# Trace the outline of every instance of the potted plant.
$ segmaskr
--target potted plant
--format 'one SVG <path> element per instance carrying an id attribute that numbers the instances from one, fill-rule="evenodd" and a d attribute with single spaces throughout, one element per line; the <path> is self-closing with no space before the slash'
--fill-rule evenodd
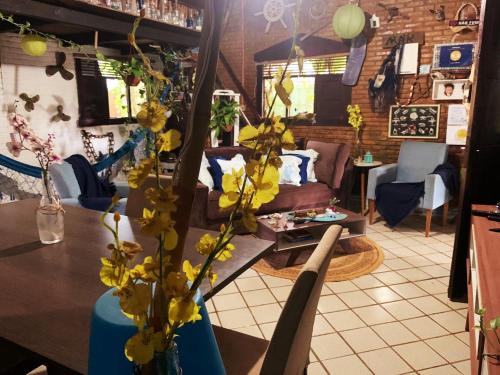
<path id="1" fill-rule="evenodd" d="M 134 57 L 131 57 L 129 61 L 121 61 L 105 57 L 102 53 L 98 52 L 97 51 L 96 56 L 98 60 L 108 62 L 115 73 L 121 77 L 128 86 L 137 86 L 142 80 L 144 73 L 144 67 L 142 62 Z"/>
<path id="2" fill-rule="evenodd" d="M 212 105 L 211 112 L 211 117 L 210 121 L 209 126 L 212 132 L 212 146 L 215 146 L 222 132 L 231 132 L 234 126 L 235 121 L 239 112 L 239 104 L 232 99 L 228 100 L 217 98 Z"/>

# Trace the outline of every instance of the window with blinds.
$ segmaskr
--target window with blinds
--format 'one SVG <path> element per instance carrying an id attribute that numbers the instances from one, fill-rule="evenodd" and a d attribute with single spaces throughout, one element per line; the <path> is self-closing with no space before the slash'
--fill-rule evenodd
<path id="1" fill-rule="evenodd" d="M 346 107 L 351 102 L 351 88 L 342 84 L 341 79 L 347 65 L 348 55 L 344 54 L 310 58 L 304 60 L 302 75 L 299 71 L 298 63 L 294 61 L 288 66 L 287 70 L 290 74 L 294 88 L 290 96 L 292 104 L 288 109 L 280 100 L 276 100 L 273 110 L 274 114 L 283 117 L 291 117 L 301 113 L 315 113 L 316 125 L 347 125 Z M 261 65 L 258 69 L 258 79 L 262 88 L 262 105 L 263 113 L 267 113 L 270 105 L 276 93 L 274 86 L 276 82 L 277 73 L 286 67 L 286 62 L 275 62 Z"/>
<path id="2" fill-rule="evenodd" d="M 134 119 L 141 101 L 141 91 L 144 86 L 131 87 L 125 84 L 121 76 L 115 72 L 110 63 L 106 61 L 102 61 L 84 56 L 75 56 L 75 62 L 79 107 L 79 115 L 78 126 L 90 126 L 120 124 Z"/>

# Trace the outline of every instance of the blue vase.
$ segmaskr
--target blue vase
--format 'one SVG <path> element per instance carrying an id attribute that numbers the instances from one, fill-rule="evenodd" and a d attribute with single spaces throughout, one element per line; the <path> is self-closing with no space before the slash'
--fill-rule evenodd
<path id="1" fill-rule="evenodd" d="M 115 290 L 111 289 L 102 295 L 97 301 L 93 310 L 89 347 L 88 375 L 124 375 L 133 374 L 133 364 L 125 357 L 124 350 L 126 341 L 137 332 L 137 328 L 130 319 L 124 316 L 119 307 L 119 299 L 111 294 Z M 200 313 L 202 320 L 192 324 L 186 324 L 177 331 L 178 336 L 176 340 L 181 367 L 183 375 L 226 375 L 207 311 L 201 294 L 199 290 L 195 296 L 196 303 L 200 306 Z M 172 355 L 167 350 L 166 355 Z"/>

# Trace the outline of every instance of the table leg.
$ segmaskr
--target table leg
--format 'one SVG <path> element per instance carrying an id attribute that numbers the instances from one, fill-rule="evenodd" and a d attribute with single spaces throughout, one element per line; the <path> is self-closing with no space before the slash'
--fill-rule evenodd
<path id="1" fill-rule="evenodd" d="M 360 188 L 361 202 L 361 214 L 364 215 L 365 213 L 365 202 L 366 198 L 365 197 L 365 174 L 363 170 L 361 170 L 360 173 L 360 178 L 361 184 Z"/>

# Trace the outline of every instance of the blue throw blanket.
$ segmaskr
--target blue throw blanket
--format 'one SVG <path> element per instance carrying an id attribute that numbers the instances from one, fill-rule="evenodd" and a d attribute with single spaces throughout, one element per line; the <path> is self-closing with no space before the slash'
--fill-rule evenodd
<path id="1" fill-rule="evenodd" d="M 78 198 L 81 205 L 86 208 L 101 211 L 105 211 L 110 206 L 112 198 L 116 191 L 116 187 L 111 183 L 106 180 L 101 180 L 92 166 L 84 156 L 76 154 L 67 158 L 66 161 L 72 165 L 76 177 L 82 193 Z"/>
<path id="2" fill-rule="evenodd" d="M 424 196 L 425 190 L 425 182 L 417 182 L 415 183 L 386 183 L 378 185 L 375 192 L 376 198 L 376 206 L 378 211 L 385 220 L 389 226 L 393 227 L 397 225 L 413 211 L 418 206 L 420 199 Z M 437 174 L 442 177 L 443 182 L 448 190 L 452 195 L 458 192 L 459 182 L 458 172 L 454 166 L 449 163 L 445 163 L 436 167 L 432 174 Z"/>

